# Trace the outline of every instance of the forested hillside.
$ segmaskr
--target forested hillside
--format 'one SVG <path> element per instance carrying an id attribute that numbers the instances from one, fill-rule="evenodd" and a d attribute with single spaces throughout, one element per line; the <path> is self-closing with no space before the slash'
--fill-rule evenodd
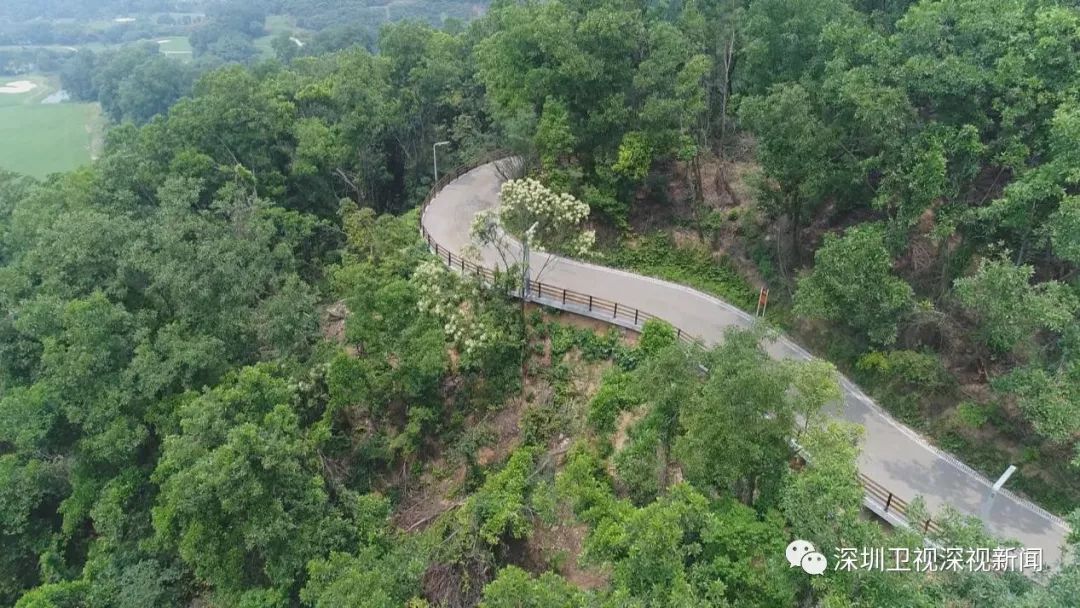
<path id="1" fill-rule="evenodd" d="M 1037 582 L 1017 572 L 854 568 L 810 576 L 784 558 L 789 541 L 805 538 L 831 555 L 832 547 L 892 547 L 915 554 L 925 537 L 866 517 L 856 466 L 861 431 L 821 414 L 839 394 L 836 368 L 851 372 L 897 415 L 990 476 L 1016 462 L 1018 490 L 1074 521 L 1080 495 L 1078 313 L 1080 118 L 1080 9 L 1050 0 L 792 1 L 498 0 L 482 18 L 441 29 L 417 20 L 384 26 L 370 43 L 356 37 L 249 65 L 174 71 L 144 49 L 127 49 L 70 69 L 115 120 L 103 156 L 89 168 L 40 180 L 0 172 L 0 605 L 22 608 L 268 607 L 656 607 L 677 606 L 1072 607 L 1080 596 L 1080 566 L 1072 555 Z M 650 322 L 639 335 L 515 302 L 515 272 L 486 283 L 445 271 L 418 236 L 418 207 L 432 186 L 432 145 L 443 169 L 505 149 L 520 155 L 530 204 L 585 213 L 601 237 L 597 260 L 684 281 L 750 307 L 759 286 L 772 288 L 769 318 L 836 364 L 776 362 L 760 346 L 773 328 L 732 333 L 713 349 L 686 346 L 663 322 Z M 974 518 L 945 511 L 929 536 L 941 547 L 999 547 Z M 359 5 L 284 0 L 290 11 Z M 930 516 L 913 499 L 911 521 Z M 792 438 L 814 457 L 799 459 Z"/>

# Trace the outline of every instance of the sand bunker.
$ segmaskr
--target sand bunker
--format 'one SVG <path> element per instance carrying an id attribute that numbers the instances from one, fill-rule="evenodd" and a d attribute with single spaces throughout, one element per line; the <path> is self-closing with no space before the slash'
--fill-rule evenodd
<path id="1" fill-rule="evenodd" d="M 33 90 L 38 86 L 36 83 L 28 81 L 15 81 L 0 85 L 0 94 L 22 94 Z"/>

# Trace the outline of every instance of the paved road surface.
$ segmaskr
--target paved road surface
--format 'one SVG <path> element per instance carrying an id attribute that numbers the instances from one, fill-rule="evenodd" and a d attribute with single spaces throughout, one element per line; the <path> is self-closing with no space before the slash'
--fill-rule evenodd
<path id="1" fill-rule="evenodd" d="M 992 483 L 950 455 L 931 446 L 918 434 L 891 418 L 857 387 L 842 378 L 844 397 L 832 413 L 865 428 L 865 440 L 859 463 L 860 471 L 906 501 L 922 495 L 933 514 L 946 503 L 965 513 L 980 517 L 994 535 L 1019 541 L 1027 548 L 1043 548 L 1045 564 L 1058 562 L 1068 529 L 1063 521 L 1006 491 L 992 493 Z M 532 259 L 535 280 L 603 298 L 653 314 L 713 344 L 721 339 L 726 327 L 752 325 L 752 316 L 721 300 L 683 286 L 614 269 L 534 253 Z M 421 222 L 437 243 L 456 254 L 472 246 L 468 232 L 475 213 L 497 206 L 501 176 L 492 162 L 465 174 L 445 187 L 430 204 Z M 806 359 L 811 355 L 785 338 L 768 347 L 774 357 Z M 499 256 L 492 250 L 479 251 L 484 267 L 498 267 Z M 539 268 L 545 268 L 541 277 L 535 277 Z"/>

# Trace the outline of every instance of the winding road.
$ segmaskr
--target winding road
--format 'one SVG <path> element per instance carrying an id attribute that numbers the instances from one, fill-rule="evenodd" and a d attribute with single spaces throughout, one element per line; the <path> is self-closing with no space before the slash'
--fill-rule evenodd
<path id="1" fill-rule="evenodd" d="M 833 406 L 830 414 L 865 428 L 864 443 L 858 465 L 861 473 L 905 502 L 922 495 L 931 513 L 937 513 L 945 504 L 981 519 L 992 534 L 1001 538 L 1018 540 L 1026 549 L 1042 549 L 1045 565 L 1059 563 L 1069 527 L 1061 519 L 1004 489 L 994 493 L 991 482 L 952 456 L 930 445 L 923 437 L 893 419 L 847 378 L 841 378 L 843 401 Z M 630 306 L 663 319 L 711 345 L 720 341 L 727 327 L 746 327 L 754 324 L 754 317 L 719 299 L 685 286 L 614 269 L 534 252 L 531 265 L 534 270 L 544 268 L 541 282 Z M 478 212 L 497 207 L 502 178 L 496 161 L 480 166 L 457 177 L 436 193 L 425 209 L 420 223 L 432 242 L 453 253 L 461 255 L 476 248 L 470 237 L 471 221 Z M 811 355 L 785 337 L 766 346 L 772 356 L 779 358 L 810 359 Z M 502 259 L 492 248 L 477 250 L 478 263 L 490 269 L 499 266 Z M 901 523 L 881 502 L 868 495 L 867 506 L 893 523 Z M 557 298 L 539 298 L 543 304 L 587 314 L 580 306 L 562 304 Z M 598 318 L 610 321 L 610 315 L 593 314 Z M 618 323 L 633 327 L 631 322 Z"/>

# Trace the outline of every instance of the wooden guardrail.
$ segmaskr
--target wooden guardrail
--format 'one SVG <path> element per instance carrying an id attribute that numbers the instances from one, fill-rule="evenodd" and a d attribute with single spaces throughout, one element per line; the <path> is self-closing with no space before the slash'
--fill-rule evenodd
<path id="1" fill-rule="evenodd" d="M 860 472 L 858 478 L 866 495 L 878 501 L 883 507 L 885 513 L 894 514 L 900 517 L 912 527 L 926 534 L 931 532 L 938 533 L 942 532 L 941 526 L 930 518 L 923 520 L 913 521 L 909 514 L 909 504 L 877 482 Z"/>
<path id="2" fill-rule="evenodd" d="M 601 319 L 608 318 L 614 323 L 639 329 L 649 320 L 660 317 L 631 306 L 533 280 L 529 287 L 528 299 L 568 310 L 587 313 L 592 317 Z M 423 202 L 421 211 L 420 232 L 432 253 L 450 268 L 464 274 L 473 274 L 489 280 L 495 279 L 495 271 L 463 258 L 437 243 L 423 224 L 424 211 L 431 202 L 444 187 L 462 175 L 480 166 L 510 156 L 506 151 L 499 151 L 474 162 L 454 168 L 438 179 Z M 866 497 L 881 504 L 886 514 L 894 515 L 909 526 L 925 534 L 942 531 L 941 526 L 930 518 L 913 522 L 909 516 L 909 504 L 884 486 L 860 472 L 858 478 Z M 702 340 L 675 326 L 677 337 L 681 342 L 703 344 Z"/>

